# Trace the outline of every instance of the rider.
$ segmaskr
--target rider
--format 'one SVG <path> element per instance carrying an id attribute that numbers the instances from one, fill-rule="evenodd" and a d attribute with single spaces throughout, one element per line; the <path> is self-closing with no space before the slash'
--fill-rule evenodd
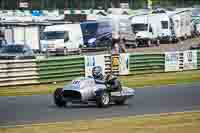
<path id="1" fill-rule="evenodd" d="M 105 84 L 104 77 L 102 73 L 102 68 L 99 66 L 95 66 L 92 70 L 92 75 L 95 80 L 96 83 L 101 84 Z"/>

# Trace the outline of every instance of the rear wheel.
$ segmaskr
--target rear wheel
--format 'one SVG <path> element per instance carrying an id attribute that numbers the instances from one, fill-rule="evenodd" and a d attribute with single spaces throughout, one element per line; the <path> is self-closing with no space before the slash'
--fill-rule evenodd
<path id="1" fill-rule="evenodd" d="M 99 96 L 97 96 L 96 103 L 97 101 L 97 106 L 100 107 L 100 108 L 109 106 L 110 100 L 110 94 L 108 92 L 104 91 L 103 90 Z"/>
<path id="2" fill-rule="evenodd" d="M 58 107 L 62 107 L 66 105 L 66 103 L 62 98 L 62 88 L 57 88 L 55 92 L 54 93 L 54 102 Z"/>
<path id="3" fill-rule="evenodd" d="M 158 40 L 160 39 L 156 40 L 156 46 L 160 46 L 160 40 Z"/>

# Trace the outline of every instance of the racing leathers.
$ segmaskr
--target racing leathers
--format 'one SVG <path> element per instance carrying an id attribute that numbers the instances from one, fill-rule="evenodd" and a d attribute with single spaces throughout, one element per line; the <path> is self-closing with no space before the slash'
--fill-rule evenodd
<path id="1" fill-rule="evenodd" d="M 108 91 L 121 91 L 122 89 L 122 88 L 121 84 L 119 80 L 118 81 L 116 77 L 111 79 L 105 82 L 107 83 L 105 84 L 109 85 L 108 89 L 110 90 Z"/>

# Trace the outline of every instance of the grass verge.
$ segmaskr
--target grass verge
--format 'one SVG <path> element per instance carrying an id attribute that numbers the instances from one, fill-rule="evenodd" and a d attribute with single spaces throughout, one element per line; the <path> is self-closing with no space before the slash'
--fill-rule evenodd
<path id="1" fill-rule="evenodd" d="M 134 87 L 157 86 L 166 85 L 183 84 L 198 82 L 200 81 L 200 70 L 196 71 L 190 71 L 182 72 L 166 73 L 148 74 L 144 75 L 126 76 L 121 77 L 120 80 L 121 80 L 123 85 L 126 86 L 131 87 L 135 88 Z M 61 82 L 59 83 L 55 84 L 51 84 L 31 85 L 22 86 L 6 87 L 1 87 L 0 90 L 0 96 L 14 96 L 25 95 L 42 94 L 46 94 L 53 93 L 54 90 L 59 87 L 63 87 L 66 82 Z"/>
<path id="2" fill-rule="evenodd" d="M 25 125 L 21 126 L 11 127 L 0 128 L 0 133 L 53 133 L 57 132 L 62 133 L 109 133 L 113 132 L 116 133 L 189 133 L 187 132 L 195 133 L 199 133 L 200 131 L 200 112 L 190 112 L 186 113 L 179 113 L 165 114 L 150 116 L 143 116 L 133 117 L 121 118 L 105 119 L 99 120 L 77 121 L 67 122 L 51 123 L 47 124 Z"/>

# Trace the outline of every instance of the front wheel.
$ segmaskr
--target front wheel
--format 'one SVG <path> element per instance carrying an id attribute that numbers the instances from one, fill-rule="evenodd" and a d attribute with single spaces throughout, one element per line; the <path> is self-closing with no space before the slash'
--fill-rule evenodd
<path id="1" fill-rule="evenodd" d="M 100 93 L 99 96 L 97 96 L 96 100 L 98 108 L 99 106 L 100 108 L 109 106 L 110 100 L 110 94 L 108 92 L 104 91 Z"/>
<path id="2" fill-rule="evenodd" d="M 147 42 L 147 46 L 150 47 L 152 47 L 152 43 L 151 40 L 148 40 Z"/>
<path id="3" fill-rule="evenodd" d="M 66 103 L 67 102 L 63 101 L 62 96 L 62 88 L 57 88 L 55 92 L 54 93 L 54 102 L 58 107 L 62 107 L 66 105 Z"/>

